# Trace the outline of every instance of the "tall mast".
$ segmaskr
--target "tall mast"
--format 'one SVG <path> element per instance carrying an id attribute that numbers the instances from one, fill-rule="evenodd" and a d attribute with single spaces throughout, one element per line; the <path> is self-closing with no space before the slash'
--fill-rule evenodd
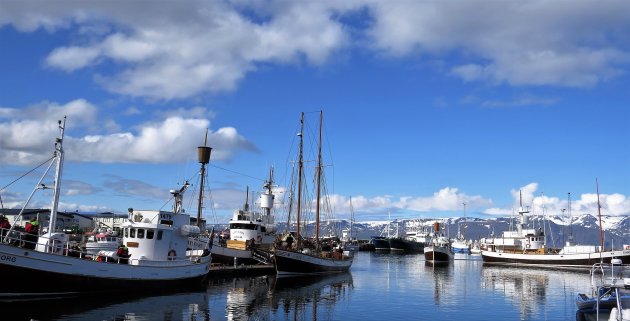
<path id="1" fill-rule="evenodd" d="M 299 249 L 301 246 L 300 236 L 301 204 L 302 181 L 303 169 L 303 137 L 304 117 L 304 113 L 302 111 L 300 121 L 300 131 L 298 135 L 300 137 L 299 148 L 298 171 L 298 187 L 297 206 L 296 210 L 297 210 L 296 218 L 297 222 L 296 234 L 297 240 L 297 248 Z"/>
<path id="2" fill-rule="evenodd" d="M 56 226 L 56 222 L 58 206 L 60 190 L 60 186 L 62 174 L 64 154 L 63 146 L 63 141 L 65 130 L 65 126 L 66 118 L 64 115 L 63 124 L 60 119 L 58 122 L 60 133 L 58 138 L 56 139 L 55 146 L 56 170 L 54 184 L 52 205 L 51 205 L 49 222 L 48 233 L 50 234 L 55 232 Z"/>
<path id="3" fill-rule="evenodd" d="M 249 186 L 247 186 L 246 189 L 246 196 L 244 205 L 243 210 L 244 211 L 249 211 L 249 203 L 248 199 L 249 193 Z"/>
<path id="4" fill-rule="evenodd" d="M 320 116 L 319 139 L 318 154 L 317 177 L 317 192 L 316 215 L 316 221 L 315 238 L 316 244 L 318 244 L 320 213 L 321 186 L 322 156 L 321 157 L 322 143 L 322 117 L 323 112 L 320 110 Z"/>
<path id="5" fill-rule="evenodd" d="M 201 218 L 202 216 L 203 202 L 204 182 L 206 174 L 205 165 L 209 163 L 212 148 L 207 146 L 207 139 L 208 131 L 207 129 L 204 142 L 204 146 L 198 146 L 198 160 L 201 164 L 200 181 L 200 185 L 198 203 L 197 226 L 201 228 L 202 221 Z"/>
<path id="6" fill-rule="evenodd" d="M 570 243 L 567 245 L 573 245 L 573 234 L 572 223 L 571 204 L 571 194 L 569 191 L 568 196 L 568 204 L 569 220 L 569 234 L 568 238 Z"/>
<path id="7" fill-rule="evenodd" d="M 467 205 L 466 202 L 463 202 L 464 216 L 464 231 L 462 235 L 462 237 L 465 241 L 466 227 L 467 220 L 466 205 Z"/>
<path id="8" fill-rule="evenodd" d="M 601 217 L 601 209 L 599 193 L 598 180 L 596 177 L 596 184 L 597 198 L 598 212 L 600 231 L 600 247 L 601 245 L 600 254 L 600 258 L 601 256 L 601 252 L 604 251 L 603 229 Z"/>
<path id="9" fill-rule="evenodd" d="M 350 237 L 350 241 L 354 240 L 353 239 L 353 227 L 354 215 L 352 203 L 352 198 L 351 195 L 349 200 L 350 202 Z"/>

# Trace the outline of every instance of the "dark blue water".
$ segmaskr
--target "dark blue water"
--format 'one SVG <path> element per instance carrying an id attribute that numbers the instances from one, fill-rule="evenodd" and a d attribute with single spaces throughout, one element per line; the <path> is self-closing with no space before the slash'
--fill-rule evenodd
<path id="1" fill-rule="evenodd" d="M 212 280 L 206 289 L 183 293 L 156 293 L 152 296 L 133 294 L 133 288 L 124 294 L 70 298 L 30 302 L 1 303 L 2 320 L 274 320 L 516 320 L 575 320 L 575 296 L 580 292 L 588 292 L 590 288 L 589 272 L 572 272 L 537 269 L 524 269 L 483 266 L 479 257 L 463 255 L 449 265 L 442 267 L 427 265 L 421 255 L 403 255 L 360 252 L 357 256 L 350 273 L 325 277 L 309 278 L 302 277 L 278 278 L 274 276 Z"/>

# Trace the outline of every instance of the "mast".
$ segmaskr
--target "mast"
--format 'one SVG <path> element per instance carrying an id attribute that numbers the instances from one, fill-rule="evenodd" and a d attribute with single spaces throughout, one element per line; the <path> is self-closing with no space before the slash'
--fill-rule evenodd
<path id="1" fill-rule="evenodd" d="M 212 148 L 207 146 L 207 139 L 208 131 L 207 129 L 204 142 L 204 146 L 198 146 L 198 160 L 201 164 L 200 181 L 200 185 L 198 203 L 197 226 L 201 228 L 203 203 L 204 182 L 206 174 L 205 165 L 209 163 Z"/>
<path id="2" fill-rule="evenodd" d="M 274 196 L 272 191 L 273 179 L 273 172 L 274 168 L 271 166 L 269 173 L 269 178 L 264 184 L 265 193 L 261 194 L 260 198 L 261 202 L 261 208 L 263 208 L 268 221 L 267 223 L 271 223 L 270 219 L 271 217 L 271 209 L 273 208 Z"/>
<path id="3" fill-rule="evenodd" d="M 53 194 L 53 198 L 51 206 L 49 222 L 48 233 L 51 234 L 55 232 L 59 198 L 60 190 L 60 186 L 62 174 L 64 154 L 63 146 L 63 141 L 65 130 L 66 115 L 64 116 L 63 123 L 60 119 L 58 122 L 60 132 L 59 136 L 56 140 L 55 145 L 56 171 L 55 176 Z"/>
<path id="4" fill-rule="evenodd" d="M 320 110 L 320 116 L 319 139 L 318 154 L 317 177 L 317 192 L 316 215 L 316 221 L 315 238 L 316 244 L 318 244 L 319 234 L 320 208 L 321 188 L 321 177 L 322 163 L 321 165 L 322 159 L 321 153 L 322 147 L 322 117 L 323 112 Z"/>
<path id="5" fill-rule="evenodd" d="M 522 236 L 522 231 L 525 226 L 527 223 L 525 214 L 529 213 L 529 211 L 523 210 L 522 199 L 522 191 L 519 190 L 519 211 L 520 219 L 521 223 L 519 224 L 517 228 L 520 236 L 521 234 Z"/>
<path id="6" fill-rule="evenodd" d="M 567 245 L 573 245 L 573 217 L 571 214 L 571 193 L 568 193 L 567 200 L 568 207 L 569 211 L 569 242 L 571 242 Z"/>
<path id="7" fill-rule="evenodd" d="M 351 211 L 350 220 L 350 241 L 353 241 L 353 227 L 354 215 L 352 203 L 352 198 L 350 195 L 350 213 Z"/>
<path id="8" fill-rule="evenodd" d="M 304 117 L 304 113 L 302 111 L 300 121 L 300 131 L 298 135 L 300 137 L 299 148 L 298 171 L 298 186 L 297 207 L 296 209 L 297 211 L 296 217 L 297 225 L 296 231 L 297 243 L 298 250 L 301 246 L 300 236 L 301 204 L 302 183 L 303 167 L 303 137 Z"/>
<path id="9" fill-rule="evenodd" d="M 597 198 L 598 212 L 600 231 L 600 247 L 601 245 L 600 254 L 600 258 L 601 256 L 601 252 L 604 251 L 603 229 L 601 217 L 601 209 L 599 193 L 598 180 L 596 177 L 596 184 Z"/>
<path id="10" fill-rule="evenodd" d="M 249 186 L 246 186 L 246 196 L 244 205 L 243 210 L 244 211 L 246 212 L 249 211 L 249 205 L 248 201 L 249 191 Z"/>
<path id="11" fill-rule="evenodd" d="M 466 202 L 463 202 L 464 216 L 464 231 L 461 236 L 465 241 L 466 227 L 467 220 L 466 205 L 467 205 Z"/>

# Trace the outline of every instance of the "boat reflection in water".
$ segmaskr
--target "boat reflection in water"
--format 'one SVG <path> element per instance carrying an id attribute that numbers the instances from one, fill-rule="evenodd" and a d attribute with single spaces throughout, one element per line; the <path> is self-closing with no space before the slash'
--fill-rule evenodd
<path id="1" fill-rule="evenodd" d="M 6 301 L 0 300 L 0 309 L 2 309 L 2 320 L 123 320 L 127 321 L 144 320 L 211 320 L 207 290 L 203 290 L 180 293 L 171 293 L 160 295 L 150 296 L 146 293 L 123 294 L 118 292 L 94 293 L 87 295 L 41 300 L 14 300 Z"/>
<path id="2" fill-rule="evenodd" d="M 271 307 L 274 313 L 283 313 L 284 318 L 317 320 L 318 314 L 324 314 L 321 318 L 325 320 L 334 319 L 334 310 L 337 302 L 342 299 L 346 300 L 350 294 L 353 286 L 351 273 L 347 272 L 330 275 L 282 277 L 277 277 L 272 298 Z"/>
<path id="3" fill-rule="evenodd" d="M 450 305 L 448 294 L 452 292 L 453 282 L 451 276 L 451 272 L 453 268 L 446 261 L 442 264 L 434 262 L 425 261 L 425 272 L 433 273 L 434 295 L 434 305 L 439 305 L 443 304 Z"/>
<path id="4" fill-rule="evenodd" d="M 252 278 L 235 279 L 227 292 L 226 316 L 228 320 L 246 320 L 257 319 L 264 320 L 298 319 L 315 320 L 319 317 L 325 320 L 334 319 L 335 309 L 338 302 L 347 299 L 352 290 L 352 276 L 350 272 L 337 274 L 305 276 L 264 276 Z"/>
<path id="5" fill-rule="evenodd" d="M 574 301 L 577 293 L 590 285 L 590 276 L 584 272 L 570 271 L 564 271 L 535 268 L 514 268 L 503 266 L 490 266 L 484 265 L 482 269 L 481 288 L 490 290 L 504 295 L 505 299 L 518 306 L 521 320 L 528 320 L 539 319 L 541 311 L 552 311 L 562 309 Z M 552 297 L 556 299 L 547 299 Z"/>

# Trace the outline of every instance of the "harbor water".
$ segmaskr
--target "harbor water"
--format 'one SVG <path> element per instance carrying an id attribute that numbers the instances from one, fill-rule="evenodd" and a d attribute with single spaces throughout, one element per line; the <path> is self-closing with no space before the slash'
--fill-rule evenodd
<path id="1" fill-rule="evenodd" d="M 447 266 L 434 266 L 425 262 L 422 255 L 360 252 L 356 256 L 355 261 L 349 273 L 317 277 L 287 277 L 265 276 L 213 279 L 209 280 L 207 286 L 195 291 L 172 293 L 168 291 L 134 294 L 132 289 L 116 294 L 95 294 L 30 301 L 3 301 L 0 305 L 3 315 L 2 320 L 363 320 L 576 320 L 575 298 L 578 293 L 590 291 L 590 278 L 587 271 L 577 272 L 542 269 L 513 268 L 496 266 L 484 266 L 479 256 L 461 254 Z"/>

